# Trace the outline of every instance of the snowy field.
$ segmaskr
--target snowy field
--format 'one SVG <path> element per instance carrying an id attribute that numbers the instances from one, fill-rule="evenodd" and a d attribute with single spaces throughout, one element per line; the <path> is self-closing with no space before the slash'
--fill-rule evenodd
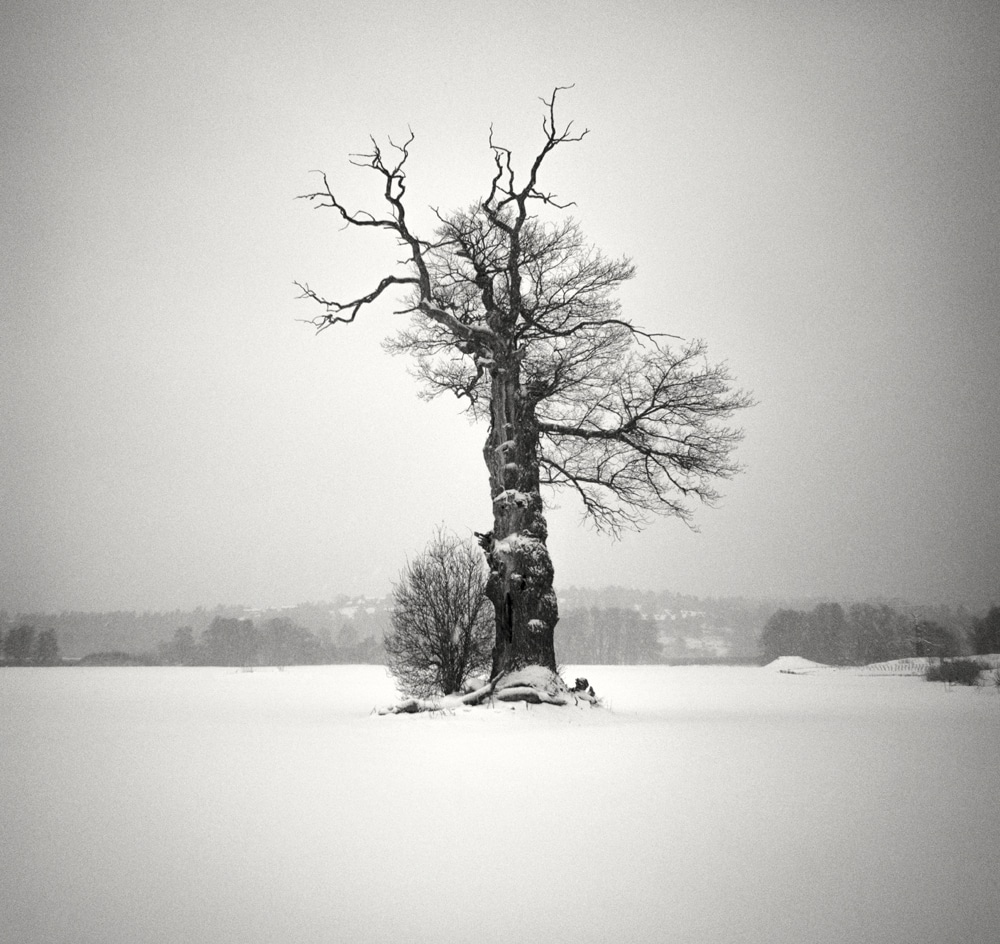
<path id="1" fill-rule="evenodd" d="M 1000 939 L 1000 695 L 996 689 L 950 689 L 913 677 L 865 677 L 839 672 L 797 676 L 759 668 L 653 667 L 567 669 L 567 678 L 586 673 L 611 710 L 517 706 L 418 716 L 372 716 L 371 708 L 395 700 L 391 683 L 376 666 L 274 669 L 0 669 L 0 938 L 13 944 L 288 944 L 542 941 L 805 944 L 996 944 Z"/>

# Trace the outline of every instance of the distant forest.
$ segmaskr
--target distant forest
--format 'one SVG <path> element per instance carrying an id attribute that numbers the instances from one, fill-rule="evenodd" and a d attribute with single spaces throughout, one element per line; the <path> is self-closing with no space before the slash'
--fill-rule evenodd
<path id="1" fill-rule="evenodd" d="M 65 611 L 57 614 L 10 614 L 0 611 L 0 634 L 25 626 L 55 631 L 62 660 L 110 664 L 178 664 L 231 665 L 253 664 L 380 663 L 382 659 L 381 640 L 388 623 L 388 600 L 341 597 L 329 603 L 307 603 L 285 608 L 257 609 L 241 606 L 222 606 L 185 611 L 149 612 L 124 611 L 102 612 Z"/>
<path id="2" fill-rule="evenodd" d="M 832 664 L 859 664 L 917 654 L 953 655 L 997 650 L 984 648 L 1000 618 L 1000 608 L 980 619 L 961 608 L 915 607 L 897 602 L 852 604 L 705 598 L 666 592 L 648 592 L 616 587 L 593 590 L 571 587 L 560 596 L 561 617 L 557 629 L 557 656 L 562 664 L 635 664 L 769 661 L 779 655 L 797 655 Z M 0 612 L 0 657 L 5 664 L 206 665 L 275 665 L 383 662 L 382 639 L 389 626 L 391 598 L 340 597 L 332 601 L 269 609 L 228 606 L 188 611 L 31 614 Z"/>
<path id="3" fill-rule="evenodd" d="M 902 612 L 886 604 L 860 603 L 844 607 L 836 603 L 821 603 L 808 612 L 786 609 L 779 610 L 769 618 L 762 631 L 760 641 L 761 656 L 765 662 L 781 656 L 796 655 L 827 665 L 865 665 L 904 658 L 923 657 L 946 659 L 964 655 L 1000 652 L 1000 607 L 993 607 L 984 617 L 976 619 L 963 611 L 956 612 L 943 608 L 925 608 L 921 611 Z"/>

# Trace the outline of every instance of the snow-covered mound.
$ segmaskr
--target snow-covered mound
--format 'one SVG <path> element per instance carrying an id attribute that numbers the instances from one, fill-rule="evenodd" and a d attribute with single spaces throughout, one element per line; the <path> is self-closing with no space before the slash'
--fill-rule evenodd
<path id="1" fill-rule="evenodd" d="M 818 671 L 832 668 L 826 665 L 809 660 L 799 656 L 781 656 L 764 667 L 770 670 L 788 674 L 812 674 Z"/>

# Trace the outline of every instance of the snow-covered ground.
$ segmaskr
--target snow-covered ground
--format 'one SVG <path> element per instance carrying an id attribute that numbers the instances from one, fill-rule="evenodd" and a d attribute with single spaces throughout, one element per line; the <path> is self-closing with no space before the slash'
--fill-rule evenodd
<path id="1" fill-rule="evenodd" d="M 611 710 L 524 706 L 381 718 L 369 710 L 395 700 L 392 684 L 376 667 L 313 667 L 245 673 L 228 669 L 8 669 L 0 672 L 0 938 L 18 944 L 287 944 L 541 941 L 805 944 L 996 944 L 1000 929 L 1000 692 L 954 688 L 905 677 L 867 677 L 838 672 L 795 675 L 757 668 L 633 667 L 566 669 L 566 678 L 587 675 Z"/>

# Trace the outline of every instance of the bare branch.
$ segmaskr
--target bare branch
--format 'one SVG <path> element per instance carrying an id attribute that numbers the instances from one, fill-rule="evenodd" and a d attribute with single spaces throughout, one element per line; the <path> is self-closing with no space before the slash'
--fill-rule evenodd
<path id="1" fill-rule="evenodd" d="M 327 176 L 324 171 L 311 171 L 320 174 L 324 185 L 323 190 L 300 195 L 296 198 L 308 200 L 313 203 L 313 209 L 319 209 L 324 208 L 336 210 L 346 224 L 360 227 L 371 226 L 391 229 L 395 229 L 395 221 L 388 219 L 378 219 L 366 211 L 351 213 L 341 204 L 331 190 Z M 369 163 L 355 166 L 373 166 Z"/>
<path id="2" fill-rule="evenodd" d="M 434 209 L 438 227 L 430 240 L 411 231 L 405 205 L 407 164 L 415 134 L 398 143 L 390 138 L 385 149 L 372 137 L 370 152 L 352 155 L 352 163 L 375 172 L 382 182 L 383 214 L 347 210 L 322 174 L 323 187 L 302 197 L 317 207 L 332 208 L 346 226 L 388 229 L 405 249 L 397 272 L 384 277 L 372 291 L 348 301 L 332 300 L 297 282 L 303 296 L 323 306 L 323 314 L 310 321 L 319 329 L 355 320 L 360 310 L 396 288 L 409 288 L 408 299 L 396 310 L 410 313 L 411 325 L 385 346 L 393 353 L 410 353 L 426 398 L 449 394 L 463 401 L 471 418 L 490 417 L 498 385 L 517 376 L 521 398 L 537 420 L 539 482 L 573 490 L 581 500 L 586 517 L 602 530 L 640 527 L 649 514 L 662 513 L 690 520 L 686 498 L 711 503 L 717 496 L 713 483 L 739 471 L 730 457 L 742 434 L 724 422 L 752 401 L 733 387 L 725 367 L 708 365 L 701 342 L 684 343 L 676 352 L 666 344 L 678 336 L 638 327 L 622 314 L 616 291 L 635 274 L 631 260 L 608 258 L 588 243 L 573 218 L 545 224 L 531 211 L 536 204 L 562 209 L 573 205 L 540 188 L 540 176 L 549 154 L 562 145 L 582 141 L 589 132 L 557 120 L 557 98 L 573 86 L 557 86 L 543 101 L 542 142 L 523 177 L 517 177 L 513 152 L 498 142 L 491 125 L 488 140 L 494 167 L 484 197 L 469 209 L 450 213 Z"/>
<path id="3" fill-rule="evenodd" d="M 663 348 L 634 355 L 600 374 L 606 393 L 602 399 L 564 397 L 556 405 L 540 405 L 539 429 L 543 438 L 543 461 L 550 470 L 548 485 L 572 488 L 583 496 L 585 512 L 598 528 L 616 533 L 623 527 L 639 526 L 642 513 L 670 514 L 689 521 L 690 512 L 681 501 L 689 496 L 710 504 L 719 497 L 712 482 L 732 477 L 740 468 L 731 458 L 732 449 L 742 438 L 741 431 L 723 425 L 736 411 L 752 404 L 748 395 L 732 388 L 725 366 L 704 363 L 704 345 L 696 341 L 677 353 Z"/>
<path id="4" fill-rule="evenodd" d="M 307 285 L 299 282 L 294 283 L 303 293 L 297 297 L 311 299 L 324 307 L 327 311 L 323 315 L 311 320 L 318 330 L 322 330 L 336 323 L 352 323 L 362 307 L 373 302 L 380 297 L 385 290 L 394 285 L 416 284 L 418 280 L 413 277 L 385 276 L 373 291 L 359 298 L 346 302 L 339 302 L 321 297 Z M 340 313 L 346 311 L 351 313 L 345 318 Z"/>

